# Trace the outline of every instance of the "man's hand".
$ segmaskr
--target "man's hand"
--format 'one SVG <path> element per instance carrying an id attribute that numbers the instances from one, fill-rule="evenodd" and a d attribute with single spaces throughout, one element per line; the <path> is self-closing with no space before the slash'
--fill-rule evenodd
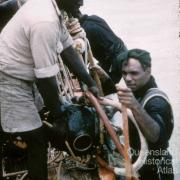
<path id="1" fill-rule="evenodd" d="M 73 46 L 76 50 L 78 52 L 81 54 L 83 54 L 86 49 L 86 45 L 85 41 L 81 38 L 78 38 L 74 40 L 74 42 Z"/>
<path id="2" fill-rule="evenodd" d="M 119 99 L 119 100 L 123 105 L 132 110 L 133 115 L 135 119 L 140 127 L 141 131 L 147 140 L 153 143 L 156 143 L 160 135 L 160 127 L 158 123 L 143 109 L 135 98 L 131 90 L 132 89 L 126 88 L 123 87 L 123 88 L 118 85 L 116 85 L 117 92 Z"/>
<path id="3" fill-rule="evenodd" d="M 80 38 L 84 39 L 86 36 L 86 34 L 84 30 L 81 26 L 78 20 L 79 19 L 74 18 L 70 18 L 68 22 L 66 24 L 68 30 L 70 34 L 74 40 Z"/>
<path id="4" fill-rule="evenodd" d="M 67 22 L 66 25 L 68 30 L 74 41 L 74 45 L 73 45 L 76 50 L 80 53 L 82 54 L 85 50 L 86 46 L 85 39 L 86 38 L 86 34 L 84 30 L 81 26 L 78 20 L 79 19 L 74 18 L 70 18 Z"/>
<path id="5" fill-rule="evenodd" d="M 100 97 L 99 93 L 100 95 L 99 90 L 97 87 L 97 86 L 94 85 L 94 86 L 89 87 L 88 89 L 95 97 L 100 98 Z"/>
<path id="6" fill-rule="evenodd" d="M 133 109 L 137 107 L 138 105 L 139 107 L 139 104 L 137 100 L 135 98 L 130 88 L 128 88 L 122 87 L 124 88 L 120 87 L 122 86 L 116 85 L 117 92 L 119 100 L 123 105 L 130 109 Z"/>

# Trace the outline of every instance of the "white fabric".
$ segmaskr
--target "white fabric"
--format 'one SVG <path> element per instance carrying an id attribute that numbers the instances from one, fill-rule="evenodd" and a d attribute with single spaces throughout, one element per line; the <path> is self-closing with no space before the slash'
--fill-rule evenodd
<path id="1" fill-rule="evenodd" d="M 42 78 L 46 76 L 47 77 L 51 77 L 53 73 L 54 74 L 57 74 L 59 72 L 59 68 L 57 64 L 54 64 L 54 65 L 39 69 L 34 69 L 36 77 L 38 78 Z"/>
<path id="2" fill-rule="evenodd" d="M 36 100 L 35 98 L 40 98 L 34 93 L 38 93 L 32 82 L 28 82 L 18 79 L 12 77 L 0 72 L 0 121 L 3 131 L 8 132 L 21 132 L 30 131 L 38 128 L 42 126 L 42 123 L 37 110 L 37 106 L 35 104 Z M 33 91 L 35 96 L 34 98 L 33 94 Z M 38 99 L 38 105 L 40 101 Z"/>
<path id="3" fill-rule="evenodd" d="M 73 44 L 72 38 L 70 36 L 63 22 L 60 23 L 61 19 L 58 18 L 56 9 L 52 4 L 51 0 L 28 0 L 18 11 L 15 15 L 9 22 L 2 31 L 0 35 L 0 71 L 4 72 L 12 76 L 20 79 L 32 81 L 39 76 L 43 78 L 53 76 L 57 74 L 57 54 L 68 47 Z M 56 70 L 53 71 L 54 67 Z"/>

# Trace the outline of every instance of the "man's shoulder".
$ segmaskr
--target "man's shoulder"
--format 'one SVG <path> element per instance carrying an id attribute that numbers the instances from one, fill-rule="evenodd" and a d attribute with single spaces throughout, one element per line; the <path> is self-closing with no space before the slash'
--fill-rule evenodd
<path id="1" fill-rule="evenodd" d="M 140 103 L 141 103 L 141 106 L 144 107 L 151 102 L 151 103 L 156 101 L 160 101 L 164 102 L 168 104 L 170 104 L 169 98 L 168 97 L 166 93 L 158 88 L 150 88 L 145 94 Z"/>
<path id="2" fill-rule="evenodd" d="M 105 20 L 99 16 L 95 15 L 90 15 L 92 16 L 88 16 L 88 18 L 94 20 L 103 21 L 104 23 Z"/>
<path id="3" fill-rule="evenodd" d="M 42 3 L 42 0 L 28 0 L 19 10 L 17 14 L 22 20 L 23 23 L 23 20 L 30 25 L 32 25 L 41 22 L 53 22 L 58 20 L 55 9 L 54 8 L 52 5 L 52 2 L 49 0 L 44 0 Z"/>
<path id="4" fill-rule="evenodd" d="M 99 23 L 97 24 L 102 23 L 104 23 L 102 24 L 106 23 L 104 19 L 96 15 L 92 15 L 88 16 L 89 15 L 83 15 L 81 19 L 80 20 L 81 23 L 84 24 L 90 24 L 94 23 L 92 24 Z"/>
<path id="5" fill-rule="evenodd" d="M 84 14 L 81 18 L 85 20 L 100 20 L 104 21 L 104 19 L 99 16 L 95 15 L 90 15 Z"/>

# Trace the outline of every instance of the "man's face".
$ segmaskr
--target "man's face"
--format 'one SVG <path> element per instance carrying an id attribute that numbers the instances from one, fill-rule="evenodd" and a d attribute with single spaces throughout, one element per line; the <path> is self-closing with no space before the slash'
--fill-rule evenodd
<path id="1" fill-rule="evenodd" d="M 149 68 L 148 67 L 145 71 L 138 60 L 133 58 L 131 58 L 127 61 L 129 62 L 124 62 L 122 66 L 122 77 L 123 77 L 125 81 L 127 86 L 134 92 L 138 90 L 146 84 L 150 78 L 151 73 L 151 69 Z"/>
<path id="2" fill-rule="evenodd" d="M 83 7 L 83 0 L 60 0 L 61 4 L 61 7 L 60 8 L 64 9 L 69 15 L 69 13 L 71 14 L 75 17 L 78 17 L 80 11 L 79 10 L 82 5 Z"/>

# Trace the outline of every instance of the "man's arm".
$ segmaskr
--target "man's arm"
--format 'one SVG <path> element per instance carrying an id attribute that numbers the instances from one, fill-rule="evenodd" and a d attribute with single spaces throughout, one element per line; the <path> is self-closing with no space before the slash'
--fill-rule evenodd
<path id="1" fill-rule="evenodd" d="M 173 128 L 173 113 L 171 107 L 171 105 L 165 99 L 161 97 L 156 96 L 152 98 L 146 103 L 146 104 L 144 108 L 149 115 L 159 124 L 160 129 L 160 133 L 158 141 L 156 142 L 157 146 L 162 147 L 167 146 L 167 143 L 169 139 L 171 136 Z"/>
<path id="2" fill-rule="evenodd" d="M 31 27 L 30 36 L 30 44 L 32 55 L 34 62 L 34 70 L 37 81 L 38 88 L 44 100 L 45 104 L 48 108 L 50 110 L 57 116 L 63 112 L 63 109 L 61 108 L 62 104 L 59 99 L 59 93 L 57 83 L 55 77 L 59 71 L 59 67 L 57 61 L 57 45 L 59 37 L 59 31 L 58 24 L 46 22 L 37 24 Z M 93 86 L 93 92 L 97 93 L 97 89 L 94 82 L 85 70 L 85 67 L 82 68 L 82 63 L 79 59 L 77 60 L 77 54 L 73 53 L 71 54 L 72 51 L 67 50 L 72 48 L 69 43 L 64 40 L 63 46 L 59 47 L 65 47 L 65 50 L 61 53 L 64 59 L 72 71 L 80 78 L 83 76 L 82 79 L 91 89 Z M 74 60 L 74 56 L 75 58 L 76 60 Z"/>
<path id="3" fill-rule="evenodd" d="M 160 127 L 158 123 L 142 108 L 138 102 L 137 103 L 132 109 L 131 109 L 134 116 L 136 120 L 139 125 L 142 132 L 147 139 L 149 141 L 153 143 L 157 142 L 159 138 L 160 134 Z"/>
<path id="4" fill-rule="evenodd" d="M 84 65 L 79 56 L 75 50 L 71 45 L 70 47 L 69 47 L 62 51 L 61 56 L 63 60 L 63 61 L 67 66 L 73 73 L 73 74 L 77 76 L 79 80 L 83 81 L 89 88 L 89 89 L 93 94 L 97 96 L 98 94 L 98 90 L 94 81 L 91 77 L 87 72 Z"/>
<path id="5" fill-rule="evenodd" d="M 160 134 L 160 127 L 158 123 L 141 107 L 139 103 L 135 98 L 130 88 L 121 88 L 118 86 L 116 86 L 118 91 L 118 96 L 121 103 L 131 110 L 140 128 L 146 139 L 152 143 L 156 143 L 158 141 Z"/>

